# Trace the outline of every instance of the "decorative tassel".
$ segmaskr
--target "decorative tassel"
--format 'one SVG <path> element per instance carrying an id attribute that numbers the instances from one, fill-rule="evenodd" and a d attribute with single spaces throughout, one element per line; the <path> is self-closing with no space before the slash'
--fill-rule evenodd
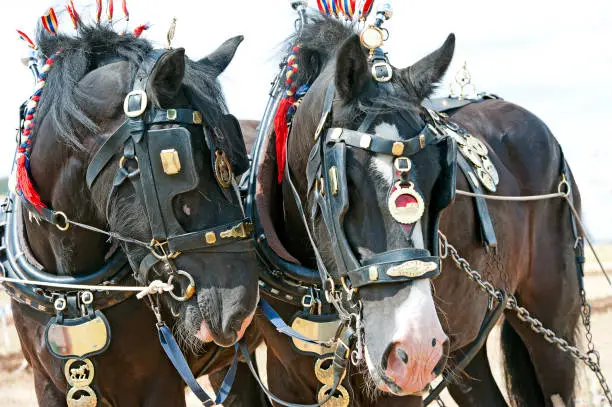
<path id="1" fill-rule="evenodd" d="M 96 0 L 97 8 L 96 17 L 96 21 L 99 25 L 100 21 L 102 12 L 102 0 Z"/>
<path id="2" fill-rule="evenodd" d="M 122 0 L 122 8 L 126 21 L 129 21 L 129 12 L 127 8 L 127 0 Z"/>
<path id="3" fill-rule="evenodd" d="M 41 17 L 41 21 L 43 28 L 53 35 L 57 35 L 58 21 L 55 12 L 53 8 L 49 8 L 46 14 Z"/>
<path id="4" fill-rule="evenodd" d="M 144 24 L 137 27 L 133 30 L 133 35 L 136 37 L 140 37 L 142 33 L 150 28 L 150 25 L 146 24 Z"/>
<path id="5" fill-rule="evenodd" d="M 23 31 L 17 30 L 16 30 L 21 40 L 23 40 L 28 46 L 34 50 L 37 50 L 38 48 L 36 44 L 30 39 L 28 35 L 26 35 Z"/>
<path id="6" fill-rule="evenodd" d="M 293 78 L 299 68 L 295 62 L 296 57 L 295 55 L 299 50 L 299 45 L 292 48 L 292 53 L 288 58 L 287 63 L 288 69 L 286 75 L 286 96 L 280 102 L 274 120 L 276 154 L 277 156 L 277 179 L 279 184 L 282 182 L 286 160 L 286 147 L 289 129 L 288 120 L 288 116 L 289 110 L 295 105 L 295 95 L 297 88 Z"/>
<path id="7" fill-rule="evenodd" d="M 43 208 L 46 206 L 41 200 L 40 196 L 33 185 L 26 166 L 27 159 L 24 153 L 20 153 L 17 160 L 17 181 L 18 189 L 23 198 L 31 203 L 38 209 Z"/>
<path id="8" fill-rule="evenodd" d="M 73 24 L 74 29 L 77 30 L 79 22 L 80 22 L 80 17 L 76 10 L 72 0 L 69 0 L 65 7 L 70 17 Z"/>
<path id="9" fill-rule="evenodd" d="M 114 9 L 113 4 L 113 0 L 108 0 L 107 9 L 107 19 L 112 22 Z"/>

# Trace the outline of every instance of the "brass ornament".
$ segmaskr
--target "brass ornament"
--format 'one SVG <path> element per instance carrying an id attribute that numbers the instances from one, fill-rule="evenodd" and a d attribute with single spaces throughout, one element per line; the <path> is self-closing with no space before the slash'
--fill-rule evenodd
<path id="1" fill-rule="evenodd" d="M 470 134 L 466 134 L 465 137 L 467 144 L 468 148 L 469 147 L 479 155 L 482 156 L 487 156 L 488 152 L 488 150 L 484 143 L 480 140 Z"/>
<path id="2" fill-rule="evenodd" d="M 246 222 L 242 222 L 234 227 L 228 230 L 224 231 L 219 234 L 222 239 L 235 238 L 245 238 L 250 236 L 253 232 L 253 224 Z"/>
<path id="3" fill-rule="evenodd" d="M 393 277 L 404 277 L 415 278 L 420 277 L 429 272 L 436 270 L 438 266 L 435 262 L 427 261 L 415 260 L 411 260 L 390 268 L 386 272 L 387 275 Z"/>
<path id="4" fill-rule="evenodd" d="M 318 381 L 325 385 L 330 387 L 333 386 L 334 377 L 333 376 L 333 362 L 334 358 L 332 355 L 331 357 L 321 358 L 316 360 L 315 365 L 315 376 L 317 377 Z M 346 374 L 346 370 L 344 370 L 340 379 L 340 383 L 345 378 Z"/>
<path id="5" fill-rule="evenodd" d="M 338 176 L 337 169 L 334 165 L 328 170 L 329 174 L 330 186 L 329 184 L 330 191 L 332 195 L 337 195 L 339 189 L 338 182 Z"/>
<path id="6" fill-rule="evenodd" d="M 181 165 L 180 160 L 178 153 L 175 149 L 165 149 L 160 152 L 160 156 L 163 169 L 164 173 L 168 175 L 174 175 L 179 173 L 181 169 Z"/>
<path id="7" fill-rule="evenodd" d="M 335 335 L 340 324 L 340 320 L 322 321 L 315 321 L 299 317 L 295 317 L 291 324 L 291 328 L 297 332 L 309 338 L 317 340 L 322 342 L 327 341 Z M 312 343 L 302 341 L 296 338 L 292 338 L 293 345 L 300 351 L 308 353 L 313 353 L 321 356 L 333 353 L 334 348 Z"/>
<path id="8" fill-rule="evenodd" d="M 370 25 L 363 30 L 360 35 L 360 41 L 363 46 L 369 50 L 372 51 L 382 46 L 384 42 L 385 38 L 384 31 L 374 25 Z"/>
<path id="9" fill-rule="evenodd" d="M 393 218 L 398 222 L 404 224 L 411 224 L 417 222 L 423 215 L 425 207 L 423 198 L 415 189 L 412 183 L 407 187 L 397 185 L 395 190 L 390 195 L 388 201 L 388 207 Z M 396 204 L 397 200 L 403 195 L 407 195 L 413 197 L 416 202 L 401 207 Z"/>
<path id="10" fill-rule="evenodd" d="M 394 142 L 392 146 L 392 155 L 396 156 L 400 156 L 403 154 L 404 150 L 404 144 L 401 142 Z"/>
<path id="11" fill-rule="evenodd" d="M 214 161 L 215 176 L 219 185 L 225 189 L 227 189 L 231 186 L 233 175 L 230 162 L 227 158 L 226 154 L 221 150 L 217 150 L 215 153 L 215 163 Z"/>
<path id="12" fill-rule="evenodd" d="M 321 407 L 348 407 L 350 404 L 350 398 L 347 390 L 341 384 L 335 390 L 341 394 L 332 396 L 328 401 L 324 403 Z M 319 390 L 317 397 L 319 404 L 327 398 L 328 394 L 331 390 L 331 386 L 325 385 Z"/>
<path id="13" fill-rule="evenodd" d="M 477 167 L 476 172 L 478 178 L 485 187 L 491 192 L 496 192 L 496 185 L 491 175 L 486 171 L 482 168 L 478 168 Z"/>
<path id="14" fill-rule="evenodd" d="M 482 159 L 480 155 L 475 151 L 471 149 L 468 145 L 462 146 L 460 144 L 459 149 L 464 156 L 465 157 L 475 166 L 478 167 L 482 167 Z"/>
<path id="15" fill-rule="evenodd" d="M 110 333 L 101 313 L 96 312 L 96 316 L 82 323 L 71 325 L 60 324 L 54 319 L 50 321 L 45 332 L 45 340 L 50 351 L 54 356 L 62 358 L 80 357 L 101 352 L 108 346 L 110 339 Z"/>
<path id="16" fill-rule="evenodd" d="M 94 366 L 90 359 L 70 359 L 65 363 L 64 370 L 64 374 L 69 385 L 73 387 L 85 387 L 90 385 L 94 378 Z"/>
<path id="17" fill-rule="evenodd" d="M 366 134 L 365 134 L 361 136 L 360 141 L 360 147 L 363 149 L 367 149 L 369 148 L 371 144 L 372 138 L 370 135 Z"/>
<path id="18" fill-rule="evenodd" d="M 215 232 L 214 232 L 210 231 L 212 232 L 207 232 L 205 235 L 205 240 L 207 244 L 212 244 L 216 243 L 217 239 Z"/>
<path id="19" fill-rule="evenodd" d="M 66 397 L 67 405 L 69 407 L 97 407 L 97 397 L 94 391 L 88 386 L 83 387 L 71 387 Z"/>
<path id="20" fill-rule="evenodd" d="M 483 168 L 491 177 L 495 185 L 499 185 L 499 175 L 494 164 L 492 162 L 488 156 L 484 157 L 482 157 L 483 167 Z"/>
<path id="21" fill-rule="evenodd" d="M 197 125 L 202 124 L 203 120 L 203 118 L 202 114 L 198 111 L 194 111 L 192 115 L 192 122 Z"/>
<path id="22" fill-rule="evenodd" d="M 377 281 L 379 277 L 379 275 L 378 268 L 375 266 L 370 266 L 368 270 L 368 276 L 370 281 Z"/>

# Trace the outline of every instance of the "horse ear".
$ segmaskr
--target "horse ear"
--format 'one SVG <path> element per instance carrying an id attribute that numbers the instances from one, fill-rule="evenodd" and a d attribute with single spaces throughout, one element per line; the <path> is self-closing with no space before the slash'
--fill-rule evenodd
<path id="1" fill-rule="evenodd" d="M 231 38 L 227 40 L 212 53 L 197 62 L 211 68 L 216 76 L 220 75 L 227 67 L 233 58 L 240 43 L 244 40 L 244 36 L 240 35 Z"/>
<path id="2" fill-rule="evenodd" d="M 365 51 L 362 47 L 358 35 L 353 35 L 343 43 L 337 55 L 336 65 L 335 82 L 338 93 L 341 98 L 345 103 L 355 99 L 363 89 L 368 79 L 368 63 Z"/>
<path id="3" fill-rule="evenodd" d="M 407 68 L 400 70 L 400 74 L 404 79 L 409 91 L 412 91 L 421 101 L 432 94 L 435 88 L 435 85 L 440 81 L 447 70 L 453 57 L 455 45 L 455 36 L 452 32 L 441 47 L 427 56 L 423 58 L 413 65 Z"/>
<path id="4" fill-rule="evenodd" d="M 181 88 L 182 83 L 185 71 L 185 52 L 183 48 L 177 48 L 169 51 L 162 55 L 155 65 L 149 77 L 146 91 L 153 104 L 161 108 L 169 105 L 173 102 Z"/>

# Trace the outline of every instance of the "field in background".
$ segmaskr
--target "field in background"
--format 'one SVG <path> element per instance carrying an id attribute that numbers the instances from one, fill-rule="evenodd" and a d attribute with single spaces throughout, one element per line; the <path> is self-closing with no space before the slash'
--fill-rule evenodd
<path id="1" fill-rule="evenodd" d="M 22 357 L 16 332 L 9 315 L 2 317 L 9 303 L 8 298 L 0 289 L 0 391 L 3 407 L 24 407 L 37 406 L 36 401 L 31 371 L 27 366 Z M 594 261 L 589 252 L 587 256 L 588 262 L 586 277 L 586 290 L 594 309 L 593 328 L 595 342 L 601 354 L 602 366 L 605 375 L 612 381 L 612 289 L 601 274 L 595 267 Z M 593 375 L 581 366 L 579 371 L 577 407 L 598 407 L 605 404 L 598 397 L 598 384 Z M 499 336 L 499 330 L 495 328 L 487 344 L 496 379 L 499 384 L 503 383 L 502 376 Z M 612 273 L 612 245 L 598 246 L 598 252 L 609 273 Z M 188 407 L 194 407 L 200 405 L 194 395 L 187 391 L 187 397 Z M 448 393 L 444 391 L 443 398 L 448 407 L 455 406 Z M 201 378 L 201 382 L 206 385 L 208 380 Z"/>

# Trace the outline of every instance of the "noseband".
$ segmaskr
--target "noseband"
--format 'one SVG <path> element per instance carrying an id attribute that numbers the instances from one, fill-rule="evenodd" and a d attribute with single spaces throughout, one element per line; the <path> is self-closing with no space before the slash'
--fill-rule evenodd
<path id="1" fill-rule="evenodd" d="M 214 137 L 224 135 L 214 133 L 199 111 L 183 108 L 161 109 L 150 106 L 146 92 L 148 78 L 159 59 L 165 54 L 166 50 L 156 50 L 151 52 L 139 67 L 134 80 L 133 89 L 125 98 L 124 110 L 128 119 L 106 141 L 94 156 L 87 170 L 87 184 L 90 189 L 100 174 L 118 152 L 123 151 L 107 202 L 107 219 L 109 214 L 109 207 L 117 189 L 127 181 L 131 182 L 138 198 L 144 206 L 152 234 L 151 251 L 140 263 L 140 274 L 145 280 L 150 270 L 161 261 L 167 262 L 188 251 L 204 251 L 231 243 L 240 243 L 241 247 L 231 249 L 235 251 L 247 251 L 252 244 L 247 238 L 252 234 L 252 226 L 248 218 L 244 218 L 211 228 L 188 233 L 183 228 L 176 217 L 173 207 L 174 198 L 181 194 L 197 189 L 200 179 L 197 169 L 193 147 L 195 142 L 203 142 L 196 137 L 201 129 L 211 156 L 211 162 L 219 187 L 229 202 L 234 201 L 238 206 L 240 197 L 235 189 L 231 165 L 226 152 L 216 146 Z M 231 122 L 235 120 L 233 116 L 225 115 L 218 120 Z M 152 125 L 174 125 L 173 127 L 153 130 Z M 214 129 L 221 132 L 228 128 L 224 122 Z"/>
<path id="2" fill-rule="evenodd" d="M 406 140 L 389 140 L 369 133 L 341 128 L 329 128 L 328 123 L 331 116 L 336 87 L 331 83 L 326 92 L 323 112 L 315 136 L 315 144 L 310 152 L 306 170 L 309 194 L 314 193 L 314 204 L 309 218 L 313 223 L 319 209 L 330 237 L 332 252 L 339 276 L 344 287 L 350 290 L 374 284 L 410 282 L 416 279 L 437 277 L 440 273 L 440 260 L 437 247 L 437 239 L 432 235 L 433 253 L 421 248 L 407 248 L 383 252 L 361 261 L 355 255 L 344 232 L 344 219 L 349 207 L 349 192 L 347 184 L 346 161 L 346 148 L 359 149 L 377 155 L 395 157 L 394 181 L 390 195 L 390 205 L 402 194 L 420 197 L 412 182 L 407 180 L 411 164 L 410 157 L 431 146 L 438 146 L 446 140 L 450 165 L 443 165 L 439 183 L 440 187 L 435 210 L 431 210 L 436 234 L 440 210 L 448 206 L 454 197 L 455 183 L 455 163 L 456 149 L 453 140 L 430 124 L 426 124 L 417 136 Z M 286 175 L 307 228 L 306 216 L 299 196 L 286 166 Z M 408 213 L 406 218 L 391 215 L 401 223 L 413 224 L 421 217 L 423 208 L 420 208 L 420 214 Z M 317 253 L 319 273 L 324 282 L 332 279 L 320 257 Z M 360 130 L 366 130 L 376 117 L 376 113 L 368 113 Z M 314 240 L 310 239 L 315 251 L 319 252 Z M 424 205 L 421 198 L 420 206 Z"/>

